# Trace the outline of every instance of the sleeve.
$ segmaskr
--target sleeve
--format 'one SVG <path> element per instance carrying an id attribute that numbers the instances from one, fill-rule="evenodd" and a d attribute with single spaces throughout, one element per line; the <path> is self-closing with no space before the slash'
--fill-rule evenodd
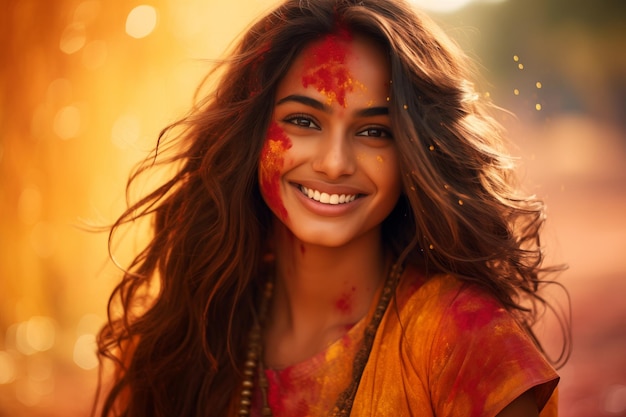
<path id="1" fill-rule="evenodd" d="M 539 410 L 544 408 L 556 387 L 559 377 L 527 334 L 517 323 L 510 313 L 498 304 L 496 300 L 476 289 L 466 288 L 458 293 L 446 307 L 442 309 L 439 325 L 432 342 L 430 375 L 429 380 L 432 403 L 436 416 L 454 416 L 495 417 L 503 408 L 528 389 L 533 389 Z"/>

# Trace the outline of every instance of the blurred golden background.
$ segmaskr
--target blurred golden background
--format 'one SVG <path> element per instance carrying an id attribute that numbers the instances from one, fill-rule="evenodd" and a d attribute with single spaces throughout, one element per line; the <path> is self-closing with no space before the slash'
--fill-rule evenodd
<path id="1" fill-rule="evenodd" d="M 210 64 L 255 17 L 273 5 L 273 0 L 151 0 L 147 2 L 91 0 L 3 0 L 0 27 L 0 417 L 88 416 L 97 379 L 94 336 L 105 318 L 107 298 L 120 274 L 107 256 L 107 235 L 84 232 L 82 224 L 110 224 L 124 207 L 124 187 L 131 168 L 151 149 L 161 128 L 180 117 L 190 105 L 195 88 Z M 505 120 L 521 160 L 520 172 L 528 188 L 546 200 L 550 214 L 545 236 L 551 261 L 569 263 L 570 269 L 559 277 L 572 297 L 574 348 L 570 361 L 561 370 L 561 417 L 626 416 L 626 57 L 626 2 L 615 0 L 588 1 L 584 0 L 413 0 L 439 21 L 480 64 L 494 101 L 518 115 Z M 543 335 L 549 347 L 554 340 L 555 328 L 548 326 Z M 123 246 L 117 252 L 125 262 Z M 563 303 L 563 294 L 552 295 Z"/>

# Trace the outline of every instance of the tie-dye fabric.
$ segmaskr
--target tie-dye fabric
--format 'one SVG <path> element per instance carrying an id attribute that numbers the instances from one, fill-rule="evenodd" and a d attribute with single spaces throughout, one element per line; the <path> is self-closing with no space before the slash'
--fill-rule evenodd
<path id="1" fill-rule="evenodd" d="M 391 304 L 381 323 L 365 370 L 360 383 L 351 415 L 355 417 L 448 416 L 494 416 L 518 396 L 532 388 L 543 417 L 557 416 L 555 388 L 559 377 L 510 314 L 491 297 L 475 287 L 464 284 L 450 276 L 438 276 L 425 280 L 412 271 L 407 271 L 398 292 L 397 300 Z M 266 371 L 269 384 L 268 400 L 275 417 L 327 416 L 334 406 L 337 398 L 351 380 L 352 362 L 369 316 L 352 328 L 344 337 L 331 345 L 324 351 L 306 361 L 284 369 Z"/>

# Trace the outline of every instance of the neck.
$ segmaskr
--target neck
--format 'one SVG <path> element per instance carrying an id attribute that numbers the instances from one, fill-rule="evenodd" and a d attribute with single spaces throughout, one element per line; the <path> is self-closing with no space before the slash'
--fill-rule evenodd
<path id="1" fill-rule="evenodd" d="M 379 229 L 375 229 L 344 246 L 331 248 L 312 245 L 301 242 L 280 223 L 276 228 L 276 279 L 273 299 L 266 327 L 266 360 L 269 366 L 285 366 L 307 358 L 322 350 L 345 333 L 347 329 L 364 317 L 375 300 L 378 289 L 383 285 L 388 271 L 387 258 L 382 246 Z"/>

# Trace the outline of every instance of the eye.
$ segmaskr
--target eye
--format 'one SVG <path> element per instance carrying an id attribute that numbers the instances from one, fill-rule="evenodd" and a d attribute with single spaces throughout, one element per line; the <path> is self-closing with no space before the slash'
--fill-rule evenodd
<path id="1" fill-rule="evenodd" d="M 379 127 L 369 127 L 357 133 L 357 136 L 363 136 L 377 138 L 393 138 L 393 136 L 389 130 L 385 128 Z"/>
<path id="2" fill-rule="evenodd" d="M 319 126 L 310 116 L 302 115 L 292 115 L 284 119 L 285 122 L 292 124 L 299 127 L 306 128 L 310 128 L 320 130 Z"/>

